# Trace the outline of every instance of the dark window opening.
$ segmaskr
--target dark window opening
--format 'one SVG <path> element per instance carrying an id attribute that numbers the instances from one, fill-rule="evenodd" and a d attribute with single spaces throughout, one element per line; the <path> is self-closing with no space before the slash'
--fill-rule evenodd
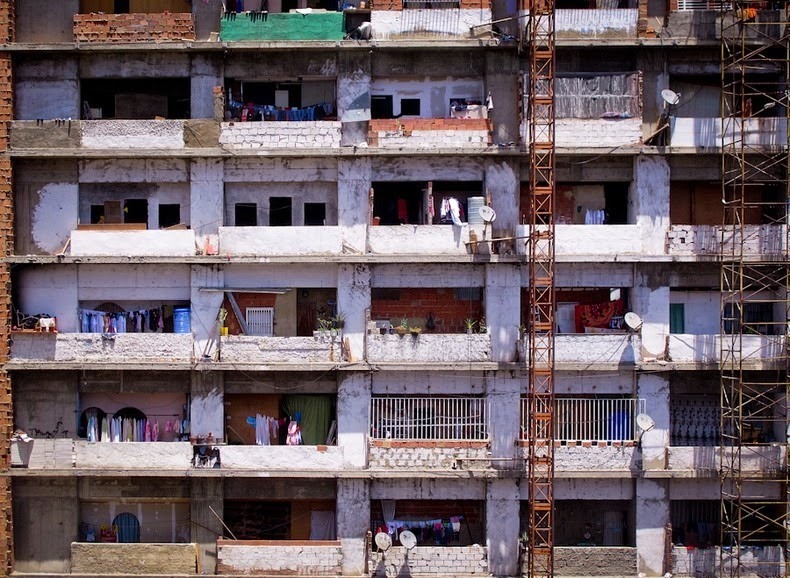
<path id="1" fill-rule="evenodd" d="M 114 0 L 114 14 L 129 13 L 130 11 L 130 0 Z"/>
<path id="2" fill-rule="evenodd" d="M 381 225 L 416 224 L 435 224 L 452 223 L 452 211 L 457 209 L 460 222 L 467 222 L 469 198 L 477 197 L 482 206 L 482 182 L 465 182 L 438 181 L 433 183 L 421 182 L 373 182 L 374 202 L 373 212 L 374 221 Z M 426 211 L 429 189 L 433 196 L 434 215 L 432 222 Z"/>
<path id="3" fill-rule="evenodd" d="M 180 204 L 159 204 L 159 228 L 167 228 L 181 224 Z"/>
<path id="4" fill-rule="evenodd" d="M 270 197 L 269 226 L 292 226 L 292 201 L 291 197 Z"/>
<path id="5" fill-rule="evenodd" d="M 783 335 L 786 327 L 786 320 L 774 321 L 774 303 L 770 302 L 762 303 L 743 303 L 742 310 L 739 304 L 729 303 L 725 304 L 724 329 L 727 334 L 738 333 L 760 335 Z"/>
<path id="6" fill-rule="evenodd" d="M 126 79 L 84 79 L 80 80 L 82 100 L 85 118 L 105 118 L 128 119 L 153 119 L 157 117 L 176 119 L 190 119 L 190 103 L 191 91 L 189 78 L 140 78 Z"/>
<path id="7" fill-rule="evenodd" d="M 685 333 L 685 305 L 682 303 L 671 303 L 670 308 L 669 329 L 671 334 L 681 334 Z"/>
<path id="8" fill-rule="evenodd" d="M 634 509 L 630 502 L 623 500 L 558 500 L 555 504 L 555 514 L 556 526 L 555 544 L 562 546 L 598 547 L 603 546 L 631 546 L 635 545 L 634 518 Z M 528 528 L 527 501 L 522 502 L 521 520 L 522 530 Z"/>
<path id="9" fill-rule="evenodd" d="M 402 521 L 403 528 L 407 528 L 415 534 L 418 546 L 467 546 L 485 542 L 485 522 L 486 514 L 484 501 L 471 500 L 454 500 L 398 500 L 394 505 L 397 520 Z M 375 499 L 370 501 L 371 531 L 375 534 L 381 531 L 390 533 L 385 520 L 389 520 L 392 513 L 386 509 L 392 505 L 386 500 Z M 392 536 L 393 544 L 398 544 L 398 532 L 393 532 Z"/>
<path id="10" fill-rule="evenodd" d="M 323 226 L 326 222 L 326 203 L 304 203 L 304 224 L 307 226 Z"/>
<path id="11" fill-rule="evenodd" d="M 401 105 L 401 116 L 420 116 L 420 99 L 401 99 L 400 103 Z"/>
<path id="12" fill-rule="evenodd" d="M 99 224 L 105 222 L 105 207 L 102 203 L 101 205 L 91 205 L 90 210 L 90 224 Z"/>
<path id="13" fill-rule="evenodd" d="M 148 220 L 148 199 L 128 199 L 124 201 L 124 214 L 123 223 L 140 223 L 147 224 Z"/>
<path id="14" fill-rule="evenodd" d="M 627 224 L 628 220 L 628 199 L 629 183 L 622 182 L 616 183 L 608 183 L 604 184 L 604 189 L 606 220 L 606 224 Z"/>
<path id="15" fill-rule="evenodd" d="M 373 119 L 390 119 L 394 117 L 393 106 L 393 95 L 376 95 L 371 97 L 371 115 Z"/>
<path id="16" fill-rule="evenodd" d="M 246 501 L 226 500 L 224 504 L 224 521 L 238 540 L 289 540 L 291 535 L 291 504 L 287 502 L 261 501 Z"/>
<path id="17" fill-rule="evenodd" d="M 239 227 L 254 227 L 258 225 L 257 216 L 257 204 L 253 203 L 236 203 L 234 209 L 234 226 Z"/>

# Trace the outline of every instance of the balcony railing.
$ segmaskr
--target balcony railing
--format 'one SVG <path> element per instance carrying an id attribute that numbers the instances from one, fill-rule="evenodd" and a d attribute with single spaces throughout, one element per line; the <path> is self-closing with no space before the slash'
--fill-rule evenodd
<path id="1" fill-rule="evenodd" d="M 636 415 L 645 412 L 645 399 L 621 398 L 598 399 L 578 398 L 561 398 L 555 400 L 554 416 L 555 428 L 555 441 L 573 443 L 590 441 L 611 443 L 612 442 L 634 442 L 637 438 Z M 522 398 L 522 438 L 528 428 L 529 402 L 528 398 Z"/>
<path id="2" fill-rule="evenodd" d="M 371 416 L 370 437 L 374 439 L 484 441 L 488 439 L 487 403 L 485 399 L 474 397 L 427 397 L 376 397 L 371 400 Z"/>
<path id="3" fill-rule="evenodd" d="M 678 0 L 678 11 L 691 11 L 710 10 L 719 11 L 723 9 L 726 10 L 731 10 L 731 3 L 714 0 Z"/>

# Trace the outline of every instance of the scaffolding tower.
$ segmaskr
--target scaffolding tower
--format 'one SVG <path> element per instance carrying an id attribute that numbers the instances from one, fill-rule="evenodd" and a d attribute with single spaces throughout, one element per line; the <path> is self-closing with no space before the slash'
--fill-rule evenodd
<path id="1" fill-rule="evenodd" d="M 788 397 L 790 382 L 788 371 L 788 321 L 790 317 L 790 274 L 788 224 L 788 171 L 790 164 L 788 145 L 788 98 L 790 86 L 790 45 L 787 26 L 790 7 L 783 1 L 770 7 L 763 1 L 722 2 L 720 16 L 721 53 L 721 152 L 723 217 L 720 240 L 721 321 L 720 370 L 721 398 L 720 458 L 721 522 L 720 576 L 788 575 L 788 507 Z M 774 557 L 760 554 L 765 545 L 777 546 Z"/>
<path id="2" fill-rule="evenodd" d="M 529 263 L 528 341 L 529 381 L 528 404 L 528 530 L 527 575 L 531 578 L 554 576 L 554 445 L 553 416 L 554 412 L 555 260 L 554 212 L 555 204 L 555 39 L 554 0 L 528 0 L 528 15 L 525 41 L 529 62 L 529 76 L 526 80 L 527 89 L 529 169 L 528 253 Z"/>

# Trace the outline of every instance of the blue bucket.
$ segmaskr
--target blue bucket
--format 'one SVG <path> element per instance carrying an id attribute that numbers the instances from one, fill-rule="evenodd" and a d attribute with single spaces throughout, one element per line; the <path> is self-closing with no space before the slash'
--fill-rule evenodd
<path id="1" fill-rule="evenodd" d="M 191 333 L 190 322 L 190 308 L 174 308 L 174 333 Z"/>

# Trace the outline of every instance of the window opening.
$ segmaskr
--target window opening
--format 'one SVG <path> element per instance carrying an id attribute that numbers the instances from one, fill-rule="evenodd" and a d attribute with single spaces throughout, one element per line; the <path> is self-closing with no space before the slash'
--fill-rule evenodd
<path id="1" fill-rule="evenodd" d="M 371 115 L 373 119 L 390 119 L 394 117 L 393 106 L 393 95 L 375 95 L 371 97 Z"/>
<path id="2" fill-rule="evenodd" d="M 112 523 L 113 527 L 117 528 L 117 541 L 120 543 L 140 543 L 140 525 L 136 516 L 128 512 L 123 512 L 115 517 Z"/>
<path id="3" fill-rule="evenodd" d="M 181 224 L 180 204 L 159 204 L 159 228 L 166 228 Z"/>
<path id="4" fill-rule="evenodd" d="M 91 205 L 90 210 L 90 224 L 100 224 L 105 222 L 105 207 L 102 203 L 101 205 Z"/>
<path id="5" fill-rule="evenodd" d="M 401 99 L 400 103 L 401 107 L 401 116 L 419 116 L 421 107 L 420 104 L 420 99 Z"/>
<path id="6" fill-rule="evenodd" d="M 269 226 L 292 226 L 292 201 L 291 197 L 270 197 Z"/>
<path id="7" fill-rule="evenodd" d="M 670 315 L 669 326 L 671 334 L 681 334 L 685 333 L 685 305 L 682 303 L 670 303 Z"/>
<path id="8" fill-rule="evenodd" d="M 128 199 L 124 201 L 124 223 L 148 223 L 148 199 Z"/>
<path id="9" fill-rule="evenodd" d="M 322 226 L 326 224 L 326 203 L 304 203 L 304 224 L 307 226 Z"/>
<path id="10" fill-rule="evenodd" d="M 254 227 L 258 225 L 257 218 L 257 204 L 253 203 L 236 203 L 234 209 L 235 213 L 234 216 L 234 225 L 237 227 Z"/>
<path id="11" fill-rule="evenodd" d="M 257 336 L 274 336 L 274 307 L 247 307 L 245 316 L 250 335 Z"/>

